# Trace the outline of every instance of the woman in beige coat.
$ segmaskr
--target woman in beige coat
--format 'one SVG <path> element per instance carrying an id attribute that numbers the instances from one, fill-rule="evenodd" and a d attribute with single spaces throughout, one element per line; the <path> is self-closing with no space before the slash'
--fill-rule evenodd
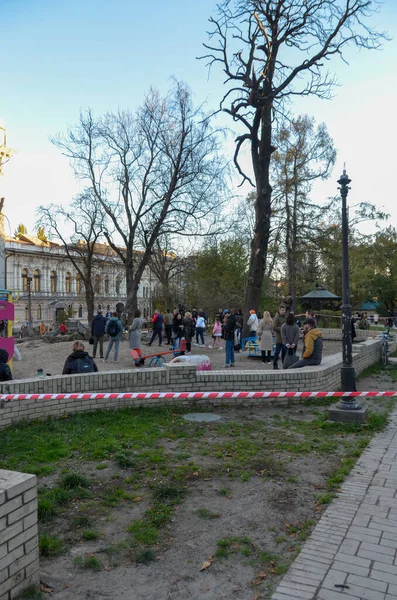
<path id="1" fill-rule="evenodd" d="M 262 363 L 271 363 L 271 358 L 273 345 L 272 326 L 273 321 L 271 316 L 269 312 L 265 310 L 263 317 L 260 321 L 258 325 L 257 331 L 257 335 L 260 341 L 260 346 L 262 357 Z"/>

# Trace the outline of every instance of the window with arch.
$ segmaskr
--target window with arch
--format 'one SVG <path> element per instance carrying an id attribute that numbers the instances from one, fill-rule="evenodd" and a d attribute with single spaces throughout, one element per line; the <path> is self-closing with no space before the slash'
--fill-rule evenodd
<path id="1" fill-rule="evenodd" d="M 34 292 L 40 292 L 41 290 L 41 273 L 39 269 L 35 269 L 33 276 L 34 278 Z"/>
<path id="2" fill-rule="evenodd" d="M 56 293 L 57 291 L 57 276 L 56 271 L 51 271 L 50 276 L 50 289 L 52 293 Z"/>
<path id="3" fill-rule="evenodd" d="M 22 271 L 22 290 L 23 292 L 27 292 L 28 290 L 28 280 L 27 282 L 28 274 L 28 269 L 26 268 L 25 267 Z"/>
<path id="4" fill-rule="evenodd" d="M 70 293 L 71 291 L 71 283 L 72 277 L 70 272 L 67 272 L 65 278 L 65 289 L 66 293 Z"/>
<path id="5" fill-rule="evenodd" d="M 81 281 L 81 277 L 80 274 L 77 274 L 76 277 L 76 293 L 81 293 L 82 289 Z"/>
<path id="6" fill-rule="evenodd" d="M 36 316 L 37 320 L 42 320 L 42 307 L 40 303 L 37 307 L 37 309 Z"/>
<path id="7" fill-rule="evenodd" d="M 110 278 L 106 277 L 104 282 L 105 294 L 108 295 L 109 293 L 109 279 Z"/>
<path id="8" fill-rule="evenodd" d="M 100 294 L 101 284 L 101 279 L 99 275 L 96 275 L 95 278 L 94 289 L 95 293 Z"/>
<path id="9" fill-rule="evenodd" d="M 116 286 L 115 284 L 116 294 L 118 295 L 120 294 L 121 280 L 120 276 L 119 276 L 117 277 L 116 278 Z"/>
<path id="10" fill-rule="evenodd" d="M 83 317 L 83 307 L 80 303 L 78 311 L 78 317 L 81 318 Z"/>
<path id="11" fill-rule="evenodd" d="M 27 305 L 25 305 L 25 321 L 29 321 L 29 306 Z"/>

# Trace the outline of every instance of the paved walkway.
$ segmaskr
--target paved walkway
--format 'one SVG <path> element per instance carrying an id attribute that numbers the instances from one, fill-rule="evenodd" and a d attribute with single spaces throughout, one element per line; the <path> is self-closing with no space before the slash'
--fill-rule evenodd
<path id="1" fill-rule="evenodd" d="M 397 409 L 392 413 L 390 424 L 386 430 L 375 437 L 361 456 L 352 472 L 343 485 L 339 496 L 327 509 L 304 547 L 273 595 L 271 600 L 340 600 L 344 598 L 348 600 L 397 600 Z"/>

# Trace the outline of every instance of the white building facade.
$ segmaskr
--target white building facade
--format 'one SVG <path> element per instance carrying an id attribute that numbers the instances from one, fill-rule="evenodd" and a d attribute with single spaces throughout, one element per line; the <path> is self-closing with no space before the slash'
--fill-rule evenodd
<path id="1" fill-rule="evenodd" d="M 73 317 L 87 323 L 87 307 L 85 302 L 84 287 L 79 275 L 62 246 L 49 242 L 43 242 L 34 236 L 20 235 L 18 239 L 5 237 L 5 289 L 19 291 L 20 297 L 15 303 L 15 322 L 24 323 L 30 322 L 30 315 L 33 326 L 38 326 L 43 320 L 46 325 L 54 325 L 60 312 L 68 310 L 73 313 Z M 104 313 L 115 310 L 118 303 L 126 304 L 125 272 L 123 263 L 117 256 L 99 252 L 94 269 L 95 311 L 101 309 Z M 152 298 L 155 294 L 158 282 L 151 270 L 147 267 L 140 283 L 138 293 L 138 306 L 144 316 L 150 316 L 153 312 Z"/>

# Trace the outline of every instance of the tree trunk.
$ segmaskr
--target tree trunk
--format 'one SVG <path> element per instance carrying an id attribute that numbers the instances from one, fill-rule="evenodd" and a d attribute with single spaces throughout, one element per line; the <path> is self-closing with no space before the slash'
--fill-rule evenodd
<path id="1" fill-rule="evenodd" d="M 253 162 L 257 194 L 255 206 L 255 222 L 254 235 L 251 245 L 251 253 L 243 308 L 245 323 L 251 310 L 259 310 L 270 235 L 271 203 L 272 188 L 269 181 L 269 172 L 271 155 L 274 150 L 271 144 L 272 125 L 271 120 L 271 106 L 265 106 L 261 111 L 260 119 L 261 131 L 261 137 L 260 141 L 255 135 L 252 139 L 251 148 L 251 154 Z M 247 330 L 245 325 L 244 335 Z"/>
<path id="2" fill-rule="evenodd" d="M 87 308 L 88 317 L 87 315 L 88 322 L 88 327 L 90 331 L 91 324 L 94 317 L 95 296 L 93 288 L 90 281 L 89 281 L 89 285 L 85 285 L 85 297 Z"/>

